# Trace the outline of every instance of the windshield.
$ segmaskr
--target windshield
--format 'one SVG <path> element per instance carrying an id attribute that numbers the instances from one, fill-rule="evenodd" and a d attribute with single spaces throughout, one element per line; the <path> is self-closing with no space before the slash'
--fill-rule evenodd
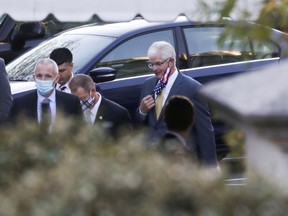
<path id="1" fill-rule="evenodd" d="M 116 39 L 109 37 L 93 35 L 76 35 L 62 34 L 50 40 L 40 44 L 40 45 L 28 52 L 24 54 L 6 66 L 8 74 L 10 80 L 27 80 L 25 81 L 33 80 L 33 75 L 35 64 L 39 58 L 45 58 L 49 56 L 53 49 L 60 47 L 66 47 L 70 49 L 73 54 L 73 64 L 74 62 L 73 73 L 83 70 L 82 69 L 86 65 L 102 50 L 111 43 L 111 42 Z"/>

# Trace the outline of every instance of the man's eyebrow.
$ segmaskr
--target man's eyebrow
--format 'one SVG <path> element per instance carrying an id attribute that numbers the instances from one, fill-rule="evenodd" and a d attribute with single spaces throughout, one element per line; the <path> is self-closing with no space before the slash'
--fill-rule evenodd
<path id="1" fill-rule="evenodd" d="M 48 77 L 53 77 L 53 75 L 49 74 L 45 74 L 41 76 Z"/>

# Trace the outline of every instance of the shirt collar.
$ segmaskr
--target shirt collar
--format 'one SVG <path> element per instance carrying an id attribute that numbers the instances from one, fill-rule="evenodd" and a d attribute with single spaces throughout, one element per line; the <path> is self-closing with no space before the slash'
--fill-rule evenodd
<path id="1" fill-rule="evenodd" d="M 37 91 L 37 94 L 38 100 L 40 103 L 46 98 L 48 98 L 51 102 L 55 103 L 56 101 L 56 93 L 54 92 L 56 92 L 54 88 L 52 94 L 48 97 L 46 97 L 42 95 Z"/>
<path id="2" fill-rule="evenodd" d="M 72 73 L 72 75 L 69 80 L 69 81 L 64 84 L 64 85 L 58 83 L 56 84 L 56 88 L 59 89 L 61 85 L 62 86 L 66 86 L 69 90 L 69 83 L 73 77 L 74 76 Z"/>
<path id="3" fill-rule="evenodd" d="M 101 94 L 100 94 L 97 92 L 99 98 L 98 99 L 98 100 L 94 106 L 91 110 L 92 114 L 94 114 L 96 116 L 97 113 L 102 100 L 102 98 Z"/>

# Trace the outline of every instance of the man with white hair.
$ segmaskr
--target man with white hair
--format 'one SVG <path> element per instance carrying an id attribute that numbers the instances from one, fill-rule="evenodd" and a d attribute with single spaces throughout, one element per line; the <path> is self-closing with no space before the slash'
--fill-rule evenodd
<path id="1" fill-rule="evenodd" d="M 195 107 L 195 115 L 194 124 L 187 142 L 191 151 L 196 152 L 197 155 L 201 163 L 205 165 L 218 165 L 216 157 L 216 148 L 214 134 L 214 129 L 212 125 L 211 118 L 207 102 L 200 97 L 198 93 L 199 89 L 203 86 L 199 82 L 181 73 L 176 67 L 176 53 L 174 48 L 170 43 L 163 41 L 157 41 L 150 46 L 147 53 L 149 59 L 148 66 L 154 72 L 155 76 L 147 79 L 143 84 L 139 107 L 136 112 L 136 117 L 138 121 L 144 123 L 150 129 L 150 137 L 155 138 L 161 138 L 165 133 L 167 129 L 164 121 L 163 110 L 166 101 L 174 95 L 180 95 L 185 96 L 191 100 Z"/>

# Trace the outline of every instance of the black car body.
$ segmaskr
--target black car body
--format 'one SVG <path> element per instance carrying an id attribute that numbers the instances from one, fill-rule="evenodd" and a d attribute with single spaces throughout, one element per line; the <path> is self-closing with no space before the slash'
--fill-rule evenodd
<path id="1" fill-rule="evenodd" d="M 0 57 L 4 59 L 6 64 L 13 60 L 13 59 L 17 57 L 31 48 L 36 46 L 40 43 L 47 39 L 49 36 L 46 31 L 44 25 L 40 22 L 35 22 L 25 23 L 17 22 L 7 15 L 2 15 L 0 18 Z"/>
<path id="2" fill-rule="evenodd" d="M 60 32 L 69 28 L 97 21 L 94 17 L 86 22 L 60 22 L 56 20 L 53 16 L 49 16 L 44 20 L 40 22 L 24 22 L 16 21 L 6 14 L 5 14 L 0 17 L 0 57 L 4 59 L 5 63 L 7 64 L 14 59 L 32 48 L 36 46 L 40 43 L 46 40 L 56 33 Z"/>
<path id="3" fill-rule="evenodd" d="M 271 29 L 271 34 L 268 40 L 261 41 L 242 36 L 238 38 L 228 36 L 221 45 L 219 41 L 228 24 L 230 27 L 233 23 L 226 24 L 212 23 L 197 23 L 190 21 L 185 17 L 180 17 L 173 22 L 165 23 L 149 22 L 139 19 L 128 22 L 88 25 L 63 32 L 44 42 L 12 62 L 7 67 L 8 72 L 14 97 L 34 88 L 32 79 L 33 69 L 37 59 L 44 57 L 49 57 L 50 52 L 56 47 L 67 47 L 72 51 L 74 59 L 74 74 L 80 73 L 89 74 L 99 86 L 103 95 L 127 108 L 133 116 L 138 104 L 142 85 L 145 79 L 154 74 L 147 66 L 147 49 L 155 41 L 164 40 L 170 42 L 175 48 L 177 57 L 176 62 L 180 71 L 204 84 L 210 81 L 238 73 L 257 69 L 271 63 L 276 63 L 285 58 L 285 50 L 287 45 L 286 34 L 276 30 Z M 227 153 L 227 146 L 223 143 L 222 136 L 226 125 L 214 121 L 218 157 L 220 158 Z M 252 26 L 255 24 L 247 24 Z"/>

